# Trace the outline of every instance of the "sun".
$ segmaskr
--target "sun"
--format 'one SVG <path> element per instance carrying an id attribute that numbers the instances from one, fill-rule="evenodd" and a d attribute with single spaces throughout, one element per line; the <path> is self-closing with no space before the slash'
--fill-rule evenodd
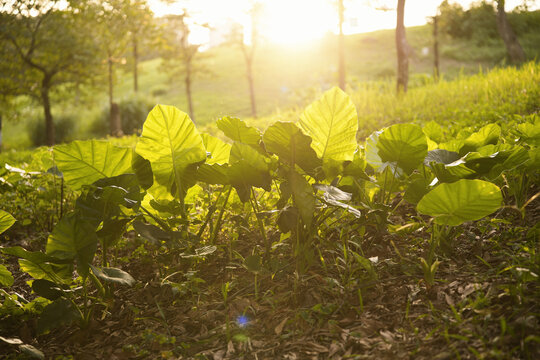
<path id="1" fill-rule="evenodd" d="M 337 15 L 336 11 L 330 3 L 326 1 L 308 0 L 272 0 L 274 1 L 265 2 L 259 23 L 259 31 L 262 37 L 273 43 L 288 45 L 292 45 L 311 42 L 321 38 L 328 32 L 337 27 Z"/>

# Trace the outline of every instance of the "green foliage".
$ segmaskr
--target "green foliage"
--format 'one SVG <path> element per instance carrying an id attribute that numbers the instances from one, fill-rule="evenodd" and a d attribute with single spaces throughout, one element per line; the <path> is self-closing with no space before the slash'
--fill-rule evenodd
<path id="1" fill-rule="evenodd" d="M 156 182 L 165 188 L 182 201 L 187 191 L 195 182 L 193 174 L 198 165 L 204 162 L 206 158 L 206 153 L 201 136 L 188 115 L 171 106 L 157 105 L 150 113 L 144 125 L 142 133 L 136 147 L 136 152 L 143 157 L 151 162 L 152 169 Z"/>
<path id="2" fill-rule="evenodd" d="M 124 173 L 131 168 L 132 151 L 128 148 L 122 148 L 114 146 L 110 142 L 92 140 L 88 141 L 75 141 L 69 144 L 54 147 L 54 158 L 57 165 L 62 173 L 67 184 L 78 190 L 84 185 L 88 185 L 101 178 L 119 175 Z"/>
<path id="3" fill-rule="evenodd" d="M 468 10 L 464 10 L 459 4 L 453 3 L 451 4 L 446 0 L 439 6 L 440 12 L 440 19 L 442 31 L 455 38 L 474 38 L 477 44 L 481 44 L 487 38 L 495 38 L 499 36 L 497 29 L 496 16 L 496 10 L 492 4 L 484 0 L 473 4 Z"/>
<path id="4" fill-rule="evenodd" d="M 130 98 L 124 99 L 117 102 L 122 126 L 123 133 L 127 135 L 138 134 L 141 132 L 144 122 L 148 114 L 153 107 L 155 103 L 142 96 L 137 96 Z M 107 136 L 110 132 L 110 108 L 108 105 L 102 109 L 101 113 L 92 123 L 89 130 L 92 135 L 102 137 Z"/>
<path id="5" fill-rule="evenodd" d="M 427 153 L 427 145 L 426 138 L 420 127 L 412 124 L 396 124 L 382 131 L 378 138 L 377 144 L 378 154 L 382 161 L 387 162 L 394 162 L 407 173 L 411 173 L 415 169 L 422 163 Z"/>
<path id="6" fill-rule="evenodd" d="M 325 93 L 321 99 L 315 102 L 307 108 L 302 115 L 299 124 L 300 127 L 313 141 L 311 145 L 318 157 L 322 159 L 325 172 L 328 177 L 333 177 L 337 171 L 336 167 L 342 162 L 352 160 L 357 147 L 356 137 L 358 128 L 358 122 L 356 109 L 350 98 L 343 91 L 338 88 L 334 88 Z"/>
<path id="7" fill-rule="evenodd" d="M 76 129 L 76 121 L 74 115 L 67 114 L 65 115 L 55 116 L 55 143 L 64 143 L 73 140 Z M 32 145 L 36 147 L 47 145 L 45 121 L 42 117 L 27 124 L 27 129 Z"/>
<path id="8" fill-rule="evenodd" d="M 478 220 L 494 212 L 499 209 L 502 203 L 502 196 L 499 187 L 491 183 L 480 180 L 459 180 L 458 182 L 441 184 L 424 196 L 417 205 L 418 212 L 434 217 L 435 224 L 456 226 L 468 221 Z"/>
<path id="9" fill-rule="evenodd" d="M 16 219 L 10 214 L 2 210 L 0 210 L 0 234 L 7 230 L 8 229 L 15 223 Z"/>
<path id="10" fill-rule="evenodd" d="M 501 208 L 503 200 L 521 222 L 539 195 L 530 195 L 538 183 L 538 115 L 509 116 L 495 124 L 458 122 L 454 124 L 430 122 L 424 127 L 408 123 L 394 124 L 373 133 L 366 142 L 356 140 L 358 120 L 350 98 L 338 89 L 331 89 L 305 111 L 298 124 L 279 121 L 269 125 L 264 133 L 236 118 L 222 118 L 217 125 L 233 141 L 231 145 L 208 134 L 201 134 L 186 114 L 171 106 L 157 105 L 150 113 L 135 147 L 136 153 L 108 142 L 88 141 L 56 146 L 53 151 L 56 165 L 48 176 L 64 176 L 67 186 L 78 192 L 72 209 L 57 222 L 49 236 L 45 251 L 29 251 L 17 246 L 0 249 L 3 254 L 18 258 L 20 269 L 32 278 L 32 293 L 48 300 L 37 323 L 40 334 L 67 323 L 87 327 L 98 309 L 103 318 L 111 311 L 117 286 L 134 286 L 137 280 L 115 264 L 140 261 L 161 278 L 160 290 L 171 289 L 167 299 L 171 306 L 200 304 L 206 293 L 219 292 L 219 286 L 199 286 L 208 279 L 197 272 L 205 265 L 212 269 L 212 276 L 218 278 L 225 307 L 223 317 L 226 338 L 234 338 L 229 324 L 231 311 L 251 311 L 252 300 L 240 306 L 234 302 L 254 288 L 254 301 L 275 301 L 276 279 L 291 279 L 291 300 L 312 302 L 297 316 L 310 325 L 330 319 L 336 313 L 364 312 L 364 303 L 373 298 L 370 288 L 393 271 L 404 272 L 407 278 L 424 277 L 424 284 L 414 280 L 418 292 L 425 288 L 428 294 L 440 284 L 437 278 L 451 260 L 455 243 L 468 244 L 480 232 L 485 240 L 494 225 L 507 219 L 499 217 L 483 219 Z M 303 299 L 304 285 L 313 278 L 327 293 L 338 294 L 341 299 L 338 305 L 314 295 L 312 300 Z M 171 331 L 168 314 L 155 294 L 150 293 L 158 315 L 152 318 Z M 254 275 L 249 285 L 231 293 L 232 284 L 240 281 L 237 269 L 246 269 Z M 525 270 L 515 270 L 523 281 L 533 281 L 536 261 L 532 259 Z M 42 174 L 8 166 L 11 174 L 27 180 Z M 115 254 L 127 244 L 136 250 L 121 258 Z M 11 285 L 10 275 L 0 266 L 0 282 Z M 4 294 L 4 303 L 13 305 L 17 299 Z M 187 347 L 175 348 L 175 355 L 189 353 Z M 287 319 L 274 330 L 281 335 Z M 239 196 L 230 196 L 233 186 Z M 377 258 L 384 252 L 384 263 Z M 531 238 L 537 229 L 531 228 Z"/>

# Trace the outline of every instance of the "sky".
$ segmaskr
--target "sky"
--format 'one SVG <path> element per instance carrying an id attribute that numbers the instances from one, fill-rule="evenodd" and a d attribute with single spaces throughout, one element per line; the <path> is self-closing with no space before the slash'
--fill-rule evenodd
<path id="1" fill-rule="evenodd" d="M 337 0 L 183 0 L 177 1 L 171 5 L 165 5 L 159 0 L 148 0 L 149 5 L 157 16 L 162 16 L 168 14 L 180 14 L 184 8 L 189 9 L 193 23 L 207 23 L 216 29 L 214 32 L 225 32 L 231 20 L 243 25 L 246 33 L 250 33 L 250 18 L 247 12 L 253 2 L 263 3 L 263 8 L 259 27 L 259 31 L 265 39 L 275 43 L 288 44 L 292 45 L 312 41 L 320 38 L 329 32 L 338 33 Z M 396 22 L 395 5 L 397 0 L 344 0 L 346 11 L 346 22 L 344 28 L 344 33 L 349 34 L 394 28 Z M 427 22 L 427 18 L 435 14 L 438 6 L 442 0 L 407 0 L 405 4 L 405 26 L 423 25 Z M 194 43 L 207 43 L 212 41 L 210 32 L 207 28 L 196 26 L 191 27 L 190 41 Z M 522 0 L 506 0 L 506 8 L 508 12 L 521 3 Z M 467 9 L 473 1 L 469 0 L 452 0 L 460 4 Z M 373 4 L 380 7 L 391 9 L 387 11 L 374 9 Z M 538 1 L 533 1 L 534 8 L 538 8 Z M 245 41 L 249 42 L 249 35 Z"/>

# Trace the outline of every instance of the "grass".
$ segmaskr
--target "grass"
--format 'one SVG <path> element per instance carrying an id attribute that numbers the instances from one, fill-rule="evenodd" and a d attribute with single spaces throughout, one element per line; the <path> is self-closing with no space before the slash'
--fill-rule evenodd
<path id="1" fill-rule="evenodd" d="M 366 132 L 390 122 L 414 120 L 416 114 L 417 119 L 449 117 L 448 109 L 440 116 L 440 100 L 462 94 L 461 88 L 468 85 L 466 75 L 484 73 L 469 81 L 492 81 L 495 88 L 483 91 L 479 101 L 507 84 L 512 74 L 508 73 L 508 80 L 485 74 L 488 70 L 504 64 L 504 48 L 501 41 L 494 40 L 481 47 L 463 40 L 441 39 L 441 72 L 445 81 L 438 85 L 432 84 L 432 39 L 430 26 L 407 28 L 407 35 L 414 52 L 410 62 L 411 93 L 400 100 L 393 96 L 396 61 L 393 29 L 346 36 L 346 61 L 349 89 L 358 107 L 361 122 L 368 124 Z M 211 49 L 202 55 L 201 66 L 210 71 L 198 74 L 193 84 L 193 94 L 196 122 L 199 126 L 211 124 L 224 115 L 238 117 L 264 128 L 267 117 L 296 116 L 297 110 L 312 102 L 319 93 L 335 85 L 337 76 L 336 39 L 332 34 L 318 42 L 294 47 L 266 45 L 260 47 L 255 56 L 255 79 L 258 119 L 249 119 L 251 114 L 244 59 L 240 49 L 229 46 L 223 46 Z M 89 129 L 107 110 L 106 83 L 95 89 L 87 89 L 80 94 L 65 92 L 54 97 L 53 116 L 71 117 L 76 126 L 68 140 L 91 137 Z M 187 111 L 184 83 L 182 77 L 173 77 L 163 69 L 160 58 L 140 63 L 139 96 L 150 102 L 173 105 Z M 27 132 L 36 121 L 42 121 L 42 109 L 35 104 L 22 101 L 17 121 L 12 114 L 5 114 L 4 129 L 4 149 L 20 149 L 32 146 Z M 115 93 L 115 100 L 129 99 L 134 97 L 132 76 L 128 68 L 118 72 Z M 540 40 L 537 34 L 525 34 L 521 39 L 530 58 L 537 56 Z M 435 90 L 439 95 L 439 99 L 430 103 L 428 99 Z M 456 114 L 462 116 L 461 106 L 456 103 Z M 476 85 L 471 93 L 480 89 Z M 532 81 L 537 80 L 537 70 Z M 527 77 L 518 81 L 525 82 Z M 450 82 L 457 79 L 457 84 Z"/>

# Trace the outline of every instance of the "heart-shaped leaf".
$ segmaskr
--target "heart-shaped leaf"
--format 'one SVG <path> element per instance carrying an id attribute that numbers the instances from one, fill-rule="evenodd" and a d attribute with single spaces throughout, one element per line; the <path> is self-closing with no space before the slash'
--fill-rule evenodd
<path id="1" fill-rule="evenodd" d="M 247 126 L 245 122 L 237 118 L 223 117 L 217 121 L 217 127 L 229 138 L 234 141 L 249 145 L 258 145 L 261 139 L 261 134 L 259 130 L 253 127 Z"/>
<path id="2" fill-rule="evenodd" d="M 88 265 L 92 262 L 97 246 L 98 239 L 95 231 L 95 227 L 82 219 L 73 212 L 63 217 L 53 230 L 48 239 L 46 247 L 46 254 L 61 259 L 71 259 L 77 262 L 79 272 L 83 275 L 88 274 Z"/>
<path id="3" fill-rule="evenodd" d="M 502 197 L 500 189 L 492 183 L 480 180 L 467 180 L 463 179 L 452 183 L 445 183 L 441 184 L 425 195 L 420 201 L 417 206 L 417 212 L 432 216 L 436 224 L 456 226 L 468 221 L 478 220 L 490 214 L 499 209 L 502 203 Z"/>
<path id="4" fill-rule="evenodd" d="M 231 149 L 231 145 L 222 141 L 218 138 L 212 136 L 207 133 L 202 134 L 203 143 L 209 156 L 207 156 L 206 163 L 210 165 L 215 164 L 225 164 L 229 162 L 229 158 Z"/>
<path id="5" fill-rule="evenodd" d="M 420 127 L 413 124 L 395 124 L 385 129 L 380 135 L 377 142 L 378 154 L 383 162 L 394 162 L 409 174 L 422 163 L 427 154 L 427 140 L 425 135 Z"/>
<path id="6" fill-rule="evenodd" d="M 0 210 L 0 234 L 2 233 L 11 227 L 15 222 L 16 221 L 14 217 L 10 214 L 2 210 Z"/>
<path id="7" fill-rule="evenodd" d="M 32 282 L 32 289 L 37 295 L 53 301 L 59 298 L 63 295 L 63 291 L 59 288 L 57 284 L 51 281 L 43 279 L 37 279 Z"/>
<path id="8" fill-rule="evenodd" d="M 84 185 L 89 185 L 101 178 L 110 177 L 126 173 L 131 172 L 132 152 L 131 148 L 125 148 L 114 146 L 110 142 L 94 140 L 76 141 L 63 145 L 58 145 L 54 147 L 54 158 L 57 165 L 63 174 L 66 183 L 76 190 L 80 189 Z"/>
<path id="9" fill-rule="evenodd" d="M 81 315 L 74 306 L 69 299 L 60 298 L 45 307 L 38 320 L 37 327 L 39 335 L 65 324 L 69 324 L 73 322 L 81 319 Z"/>
<path id="10" fill-rule="evenodd" d="M 256 273 L 260 272 L 262 268 L 262 260 L 260 256 L 258 255 L 249 255 L 251 256 L 247 256 L 244 260 L 244 264 L 247 270 L 251 272 Z"/>
<path id="11" fill-rule="evenodd" d="M 136 281 L 130 274 L 120 269 L 111 267 L 104 267 L 100 268 L 90 265 L 91 270 L 99 279 L 109 283 L 113 283 L 130 286 L 135 285 Z"/>
<path id="12" fill-rule="evenodd" d="M 303 223 L 309 228 L 313 220 L 315 208 L 315 197 L 313 191 L 313 189 L 306 179 L 301 175 L 294 171 L 291 171 L 288 177 L 294 203 L 297 208 Z"/>
<path id="13" fill-rule="evenodd" d="M 305 109 L 298 124 L 305 134 L 311 137 L 312 141 L 311 146 L 315 151 L 317 155 L 323 162 L 323 166 L 326 175 L 332 177 L 338 172 L 338 165 L 345 161 L 352 161 L 357 147 L 356 135 L 358 128 L 358 119 L 356 109 L 352 101 L 348 95 L 338 88 L 335 87 L 323 94 L 322 98 L 316 101 Z"/>
<path id="14" fill-rule="evenodd" d="M 72 281 L 72 260 L 60 259 L 38 251 L 34 252 L 30 252 L 19 246 L 3 248 L 0 251 L 5 254 L 18 257 L 21 270 L 27 273 L 35 279 L 44 279 L 56 282 L 69 283 Z"/>
<path id="15" fill-rule="evenodd" d="M 198 165 L 206 161 L 206 150 L 199 132 L 187 114 L 172 106 L 157 105 L 149 114 L 144 124 L 141 136 L 136 146 L 136 152 L 144 158 L 150 161 L 155 180 L 173 194 L 183 198 L 189 188 L 195 184 L 195 171 Z"/>
<path id="16" fill-rule="evenodd" d="M 249 198 L 252 186 L 262 188 L 270 192 L 271 184 L 271 177 L 269 173 L 269 165 L 264 156 L 252 147 L 242 143 L 235 142 L 231 148 L 230 161 L 231 165 L 227 170 L 227 175 L 231 183 L 237 191 L 241 201 L 246 202 Z"/>
<path id="17" fill-rule="evenodd" d="M 305 135 L 296 124 L 289 122 L 276 122 L 267 129 L 262 137 L 267 151 L 275 154 L 284 162 L 292 166 L 297 165 L 307 173 L 315 175 L 316 169 L 323 165 L 311 146 L 312 140 L 309 136 Z"/>
<path id="18" fill-rule="evenodd" d="M 7 287 L 10 287 L 14 282 L 14 278 L 11 273 L 4 265 L 0 264 L 0 285 Z"/>
<path id="19" fill-rule="evenodd" d="M 467 137 L 463 146 L 460 150 L 460 154 L 464 155 L 468 152 L 473 151 L 480 147 L 490 144 L 496 144 L 501 134 L 501 128 L 496 124 L 488 124 L 476 132 Z"/>

